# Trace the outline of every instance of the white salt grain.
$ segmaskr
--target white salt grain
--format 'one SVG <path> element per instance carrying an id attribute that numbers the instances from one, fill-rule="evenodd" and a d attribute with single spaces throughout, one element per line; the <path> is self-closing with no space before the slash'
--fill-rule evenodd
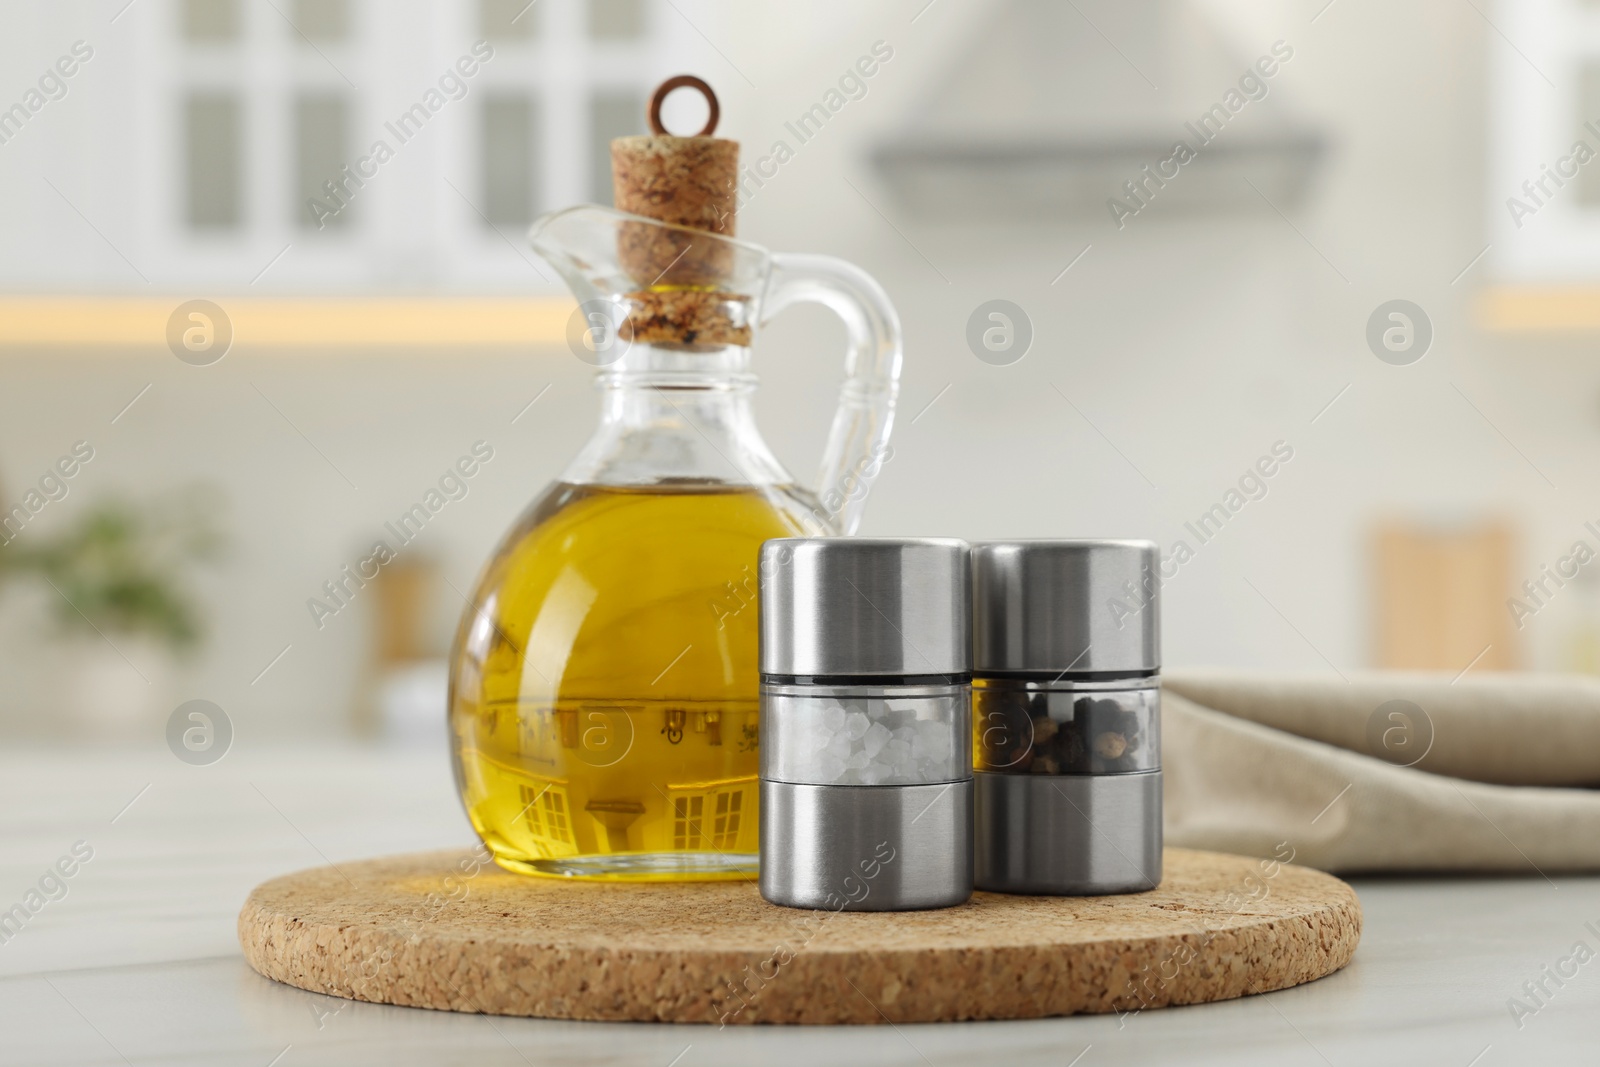
<path id="1" fill-rule="evenodd" d="M 857 773 L 862 785 L 876 785 L 882 783 L 892 775 L 892 769 L 885 765 L 876 763 L 872 763 Z"/>
<path id="2" fill-rule="evenodd" d="M 836 732 L 843 725 L 845 718 L 844 708 L 837 702 L 830 701 L 822 710 L 821 721 L 824 728 L 830 733 Z"/>
<path id="3" fill-rule="evenodd" d="M 842 761 L 852 752 L 852 745 L 848 736 L 842 733 L 836 733 L 831 738 L 825 751 L 829 755 Z"/>

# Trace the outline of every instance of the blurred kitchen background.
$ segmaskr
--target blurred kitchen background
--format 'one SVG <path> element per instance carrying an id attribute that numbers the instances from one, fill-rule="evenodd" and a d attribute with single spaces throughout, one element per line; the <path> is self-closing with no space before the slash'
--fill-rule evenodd
<path id="1" fill-rule="evenodd" d="M 580 201 L 610 202 L 608 140 L 645 131 L 644 100 L 662 77 L 692 71 L 713 83 L 749 167 L 738 233 L 773 249 L 824 252 L 857 261 L 885 285 L 907 333 L 901 415 L 861 533 L 966 537 L 1152 537 L 1174 556 L 1164 594 L 1167 663 L 1343 673 L 1369 668 L 1600 670 L 1600 258 L 1600 166 L 1575 148 L 1600 149 L 1600 5 L 1588 0 L 817 0 L 804 4 L 676 0 L 63 0 L 0 6 L 0 302 L 0 675 L 0 739 L 156 743 L 174 706 L 200 698 L 226 709 L 240 743 L 368 738 L 443 745 L 444 653 L 476 571 L 515 516 L 568 463 L 596 422 L 592 370 L 567 345 L 571 301 L 523 240 L 535 215 Z M 843 331 L 823 310 L 795 309 L 758 342 L 761 430 L 801 481 L 812 477 L 838 389 Z M 308 608 L 414 504 L 478 441 L 494 456 L 395 562 L 332 615 Z M 992 299 L 1020 307 L 1031 340 L 1022 358 L 981 360 L 969 344 L 969 318 Z M 1369 318 L 1395 299 L 1420 307 L 1409 352 L 1369 345 Z M 1162 163 L 1206 114 L 1211 143 L 1182 165 Z M 683 92 L 666 109 L 669 128 L 698 129 L 704 108 Z"/>

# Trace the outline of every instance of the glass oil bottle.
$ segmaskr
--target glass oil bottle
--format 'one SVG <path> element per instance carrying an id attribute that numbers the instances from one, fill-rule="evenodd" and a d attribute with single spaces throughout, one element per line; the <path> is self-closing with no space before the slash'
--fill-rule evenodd
<path id="1" fill-rule="evenodd" d="M 655 136 L 621 139 L 612 145 L 618 210 L 583 205 L 544 217 L 532 229 L 533 248 L 559 270 L 580 301 L 602 396 L 600 427 L 562 477 L 535 501 L 501 542 L 470 596 L 453 651 L 449 712 L 457 783 L 470 820 L 501 866 L 525 873 L 582 879 L 664 881 L 754 877 L 757 861 L 759 748 L 756 579 L 759 546 L 773 537 L 851 533 L 886 450 L 900 363 L 899 321 L 882 290 L 858 268 L 824 256 L 779 256 L 733 238 L 737 141 L 664 135 L 657 120 L 661 91 L 651 106 Z M 753 331 L 786 306 L 816 301 L 838 310 L 848 331 L 847 380 L 815 490 L 799 487 L 762 441 L 750 410 Z"/>

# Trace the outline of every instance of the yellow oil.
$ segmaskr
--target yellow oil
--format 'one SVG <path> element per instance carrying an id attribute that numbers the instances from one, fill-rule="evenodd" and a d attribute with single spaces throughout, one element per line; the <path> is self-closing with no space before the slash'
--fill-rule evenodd
<path id="1" fill-rule="evenodd" d="M 450 722 L 458 785 L 470 820 L 501 866 L 526 873 L 602 880 L 683 881 L 753 877 L 757 856 L 758 693 L 756 571 L 759 545 L 769 538 L 823 532 L 804 494 L 792 488 L 731 487 L 694 482 L 635 488 L 556 484 L 519 520 L 487 567 L 457 636 L 451 672 Z"/>

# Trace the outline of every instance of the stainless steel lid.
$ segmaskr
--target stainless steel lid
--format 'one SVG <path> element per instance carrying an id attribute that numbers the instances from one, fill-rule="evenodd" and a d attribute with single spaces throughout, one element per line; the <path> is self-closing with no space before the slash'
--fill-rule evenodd
<path id="1" fill-rule="evenodd" d="M 972 547 L 973 599 L 973 671 L 980 673 L 996 671 L 1061 672 L 1146 672 L 1160 670 L 1159 553 L 1154 542 L 1111 540 L 1040 540 L 978 543 Z"/>
<path id="2" fill-rule="evenodd" d="M 760 553 L 760 669 L 763 674 L 793 676 L 897 676 L 964 673 L 970 670 L 970 573 L 966 543 L 952 539 L 790 538 L 766 541 Z"/>

